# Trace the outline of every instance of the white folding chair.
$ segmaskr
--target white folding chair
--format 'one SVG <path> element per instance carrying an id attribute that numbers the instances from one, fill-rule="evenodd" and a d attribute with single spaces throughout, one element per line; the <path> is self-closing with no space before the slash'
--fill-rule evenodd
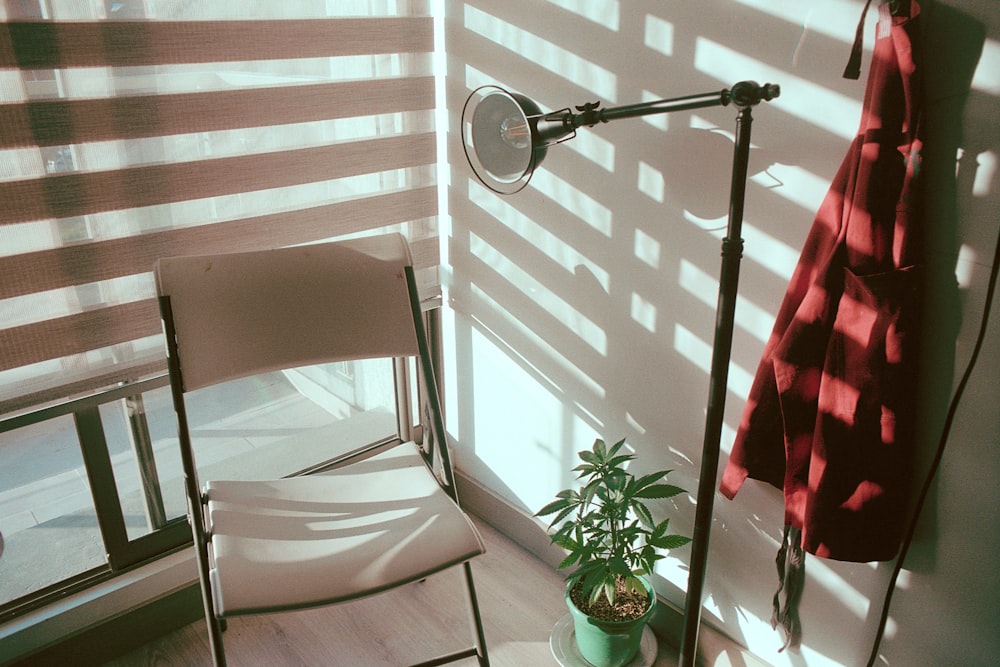
<path id="1" fill-rule="evenodd" d="M 188 506 L 214 663 L 224 665 L 223 619 L 230 616 L 293 610 L 349 601 L 419 580 L 452 566 L 463 566 L 474 636 L 471 646 L 418 664 L 435 665 L 475 656 L 481 666 L 490 664 L 469 561 L 485 551 L 482 540 L 468 516 L 458 507 L 444 427 L 408 246 L 401 235 L 393 235 L 254 252 L 163 258 L 156 265 L 156 283 L 168 346 L 169 370 L 178 424 Z M 416 358 L 424 388 L 427 420 L 421 445 L 398 437 L 397 445 L 324 473 L 257 481 L 221 480 L 199 481 L 185 403 L 189 391 L 265 372 L 329 362 L 380 357 Z"/>

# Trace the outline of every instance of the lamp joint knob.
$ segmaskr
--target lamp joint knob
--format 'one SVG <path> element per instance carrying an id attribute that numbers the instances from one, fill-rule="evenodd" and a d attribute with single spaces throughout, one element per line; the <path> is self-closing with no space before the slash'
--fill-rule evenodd
<path id="1" fill-rule="evenodd" d="M 579 112 L 579 121 L 576 126 L 584 125 L 589 127 L 595 125 L 599 122 L 608 122 L 603 117 L 602 110 L 599 109 L 600 105 L 600 101 L 585 103 L 574 108 Z"/>

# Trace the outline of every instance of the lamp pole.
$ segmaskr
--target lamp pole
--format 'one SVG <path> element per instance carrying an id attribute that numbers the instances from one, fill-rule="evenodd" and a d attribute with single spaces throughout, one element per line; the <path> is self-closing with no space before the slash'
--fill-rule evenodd
<path id="1" fill-rule="evenodd" d="M 722 242 L 720 276 L 715 328 L 701 466 L 696 503 L 696 510 L 679 660 L 678 667 L 694 667 L 704 594 L 703 590 L 709 551 L 709 543 L 720 453 L 720 446 L 732 344 L 740 265 L 743 252 L 743 241 L 741 234 L 750 148 L 751 104 L 745 104 L 740 107 L 737 117 L 727 233 Z"/>

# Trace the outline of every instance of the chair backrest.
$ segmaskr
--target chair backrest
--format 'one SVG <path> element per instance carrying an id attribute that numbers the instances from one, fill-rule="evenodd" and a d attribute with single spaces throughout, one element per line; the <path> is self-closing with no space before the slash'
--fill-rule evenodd
<path id="1" fill-rule="evenodd" d="M 185 391 L 266 371 L 348 359 L 417 355 L 418 349 L 408 276 L 412 276 L 412 260 L 406 240 L 398 233 L 381 236 L 264 251 L 162 258 L 156 264 L 156 281 L 162 307 L 169 307 Z"/>

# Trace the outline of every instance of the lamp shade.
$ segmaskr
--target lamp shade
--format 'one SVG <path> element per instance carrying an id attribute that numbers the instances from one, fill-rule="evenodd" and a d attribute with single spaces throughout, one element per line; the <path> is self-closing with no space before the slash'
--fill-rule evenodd
<path id="1" fill-rule="evenodd" d="M 533 171 L 544 158 L 547 145 L 537 140 L 534 124 L 542 113 L 536 104 L 524 96 L 511 93 L 497 86 L 484 86 L 474 90 L 466 102 L 462 116 L 463 149 L 478 179 L 490 189 L 502 194 L 511 194 L 520 190 L 526 185 Z"/>

